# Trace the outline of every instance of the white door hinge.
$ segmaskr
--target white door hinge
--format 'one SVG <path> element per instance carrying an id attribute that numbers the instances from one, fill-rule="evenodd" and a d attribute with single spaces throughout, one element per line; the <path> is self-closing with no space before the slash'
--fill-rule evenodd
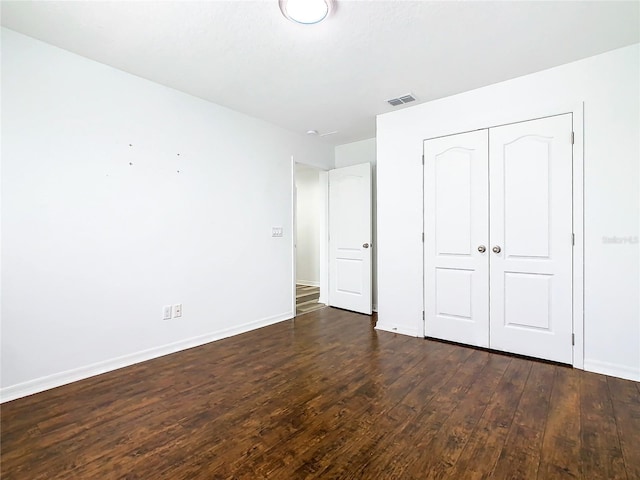
<path id="1" fill-rule="evenodd" d="M 575 142 L 575 132 L 572 131 L 571 134 L 571 144 L 573 145 Z"/>
<path id="2" fill-rule="evenodd" d="M 422 158 L 422 164 L 424 167 L 424 164 L 425 158 L 423 153 Z"/>
<path id="3" fill-rule="evenodd" d="M 575 346 L 575 334 L 572 334 L 572 346 Z"/>
<path id="4" fill-rule="evenodd" d="M 421 235 L 422 240 L 423 244 L 425 239 L 424 233 L 423 231 Z"/>
<path id="5" fill-rule="evenodd" d="M 422 319 L 424 322 L 425 318 L 425 312 L 423 309 L 422 314 Z"/>
<path id="6" fill-rule="evenodd" d="M 572 245 L 575 246 L 575 235 L 576 234 L 572 233 Z"/>

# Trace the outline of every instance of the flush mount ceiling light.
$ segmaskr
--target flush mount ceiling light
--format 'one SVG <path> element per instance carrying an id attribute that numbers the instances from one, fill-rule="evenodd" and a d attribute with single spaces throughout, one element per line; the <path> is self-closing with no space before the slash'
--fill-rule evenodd
<path id="1" fill-rule="evenodd" d="M 325 19 L 331 13 L 333 6 L 333 0 L 279 0 L 279 6 L 282 13 L 286 18 L 292 21 L 303 24 L 313 24 L 318 23 Z"/>

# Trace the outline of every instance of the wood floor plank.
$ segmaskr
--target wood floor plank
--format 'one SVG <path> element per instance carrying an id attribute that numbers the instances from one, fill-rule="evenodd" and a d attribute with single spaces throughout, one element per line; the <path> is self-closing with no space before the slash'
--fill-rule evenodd
<path id="1" fill-rule="evenodd" d="M 379 478 L 385 474 L 395 478 L 401 478 L 406 474 L 407 468 L 418 460 L 424 447 L 440 429 L 442 425 L 464 396 L 471 383 L 471 379 L 484 369 L 488 360 L 481 351 L 470 351 L 458 357 L 456 362 L 450 363 L 445 375 L 437 382 L 423 382 L 416 388 L 415 395 L 408 395 L 397 405 L 392 409 L 391 414 L 401 418 L 405 415 L 410 415 L 411 421 L 405 422 L 401 429 L 397 429 L 394 443 L 397 450 L 407 452 L 401 456 L 391 450 L 384 452 L 377 465 L 371 465 L 363 471 L 363 476 L 371 478 Z"/>
<path id="2" fill-rule="evenodd" d="M 403 376 L 398 374 L 395 368 L 385 365 L 384 367 L 370 363 L 363 372 L 364 376 L 359 379 L 367 381 L 358 387 L 351 395 L 346 392 L 342 393 L 339 405 L 341 409 L 337 415 L 342 418 L 340 423 L 331 427 L 332 433 L 340 440 L 341 436 L 347 432 L 352 435 L 354 430 L 361 430 L 361 422 L 366 422 L 366 418 L 378 411 L 375 407 L 380 398 L 386 398 L 386 393 L 395 391 L 394 387 L 389 385 L 389 381 L 397 382 L 399 378 L 403 380 L 411 377 L 409 375 Z M 296 463 L 300 465 L 299 468 L 307 468 L 306 476 L 321 468 L 321 458 L 326 450 L 326 444 L 332 440 L 327 435 L 325 422 L 320 433 L 322 442 L 313 443 L 319 438 L 313 433 L 313 429 L 308 429 L 304 432 L 297 432 L 296 437 L 302 436 L 302 441 L 310 446 L 307 457 L 300 455 L 287 464 L 287 469 Z M 412 365 L 418 360 L 405 354 L 403 357 L 406 363 L 405 371 L 408 375 Z M 310 451 L 314 446 L 322 451 Z"/>
<path id="3" fill-rule="evenodd" d="M 626 471 L 629 479 L 640 479 L 640 393 L 637 382 L 610 377 L 606 377 L 611 394 L 612 402 L 616 424 L 621 444 Z"/>
<path id="4" fill-rule="evenodd" d="M 512 356 L 374 330 L 375 318 L 328 307 L 261 329 L 163 357 L 3 404 L 0 408 L 0 473 L 2 480 L 86 479 L 90 480 L 223 479 L 373 479 L 580 478 L 639 478 L 640 393 L 638 384 Z"/>
<path id="5" fill-rule="evenodd" d="M 596 374 L 584 372 L 581 379 L 581 396 L 582 450 L 581 454 L 583 471 L 589 472 L 589 479 L 615 480 L 627 478 L 622 452 L 606 377 Z"/>
<path id="6" fill-rule="evenodd" d="M 411 414 L 407 417 L 400 417 L 404 419 L 401 424 L 403 426 L 398 430 L 405 431 L 410 428 L 417 424 L 425 424 L 426 422 L 422 422 L 418 419 L 415 410 L 413 415 Z M 315 478 L 326 478 L 330 471 L 327 467 L 332 465 L 333 462 L 329 462 L 329 458 L 328 457 L 324 469 L 319 472 Z M 386 419 L 395 421 L 396 428 L 398 428 L 397 417 L 391 416 L 387 416 Z M 473 360 L 474 362 L 479 361 L 479 366 L 483 360 L 482 354 L 478 352 L 478 358 Z M 358 429 L 358 438 L 361 438 L 362 432 Z M 427 402 L 429 403 L 432 401 L 438 401 L 434 398 L 433 398 Z M 410 461 L 409 457 L 405 457 L 404 461 Z M 451 380 L 445 384 L 446 385 L 451 385 Z M 455 386 L 453 390 L 457 390 L 457 386 Z M 451 375 L 451 379 L 456 375 Z M 462 379 L 460 383 L 465 383 Z M 406 413 L 406 409 L 402 409 Z M 335 454 L 331 455 L 334 456 Z M 469 361 L 469 359 L 466 360 Z M 462 367 L 462 365 L 459 366 Z M 451 391 L 451 389 L 448 390 Z M 450 407 L 453 408 L 453 406 Z"/>
<path id="7" fill-rule="evenodd" d="M 540 459 L 540 455 L 549 407 L 549 401 L 555 373 L 555 366 L 543 363 L 534 363 L 532 367 L 519 402 L 510 430 L 493 472 L 494 478 L 515 479 L 533 479 L 537 477 Z"/>
<path id="8" fill-rule="evenodd" d="M 628 380 L 612 377 L 606 377 L 612 400 L 638 406 L 640 403 L 640 383 Z"/>
<path id="9" fill-rule="evenodd" d="M 358 429 L 358 440 L 351 442 L 333 456 L 333 462 L 324 470 L 318 474 L 318 478 L 359 478 L 364 475 L 361 471 L 373 467 L 369 465 L 378 458 L 371 453 L 394 439 L 397 431 L 401 431 L 414 421 L 418 411 L 410 408 L 395 408 L 406 396 L 408 392 L 416 391 L 419 384 L 432 386 L 443 385 L 453 372 L 442 369 L 427 368 L 433 364 L 445 364 L 454 365 L 466 358 L 470 352 L 453 349 L 448 345 L 437 342 L 430 342 L 413 368 L 404 375 L 394 375 L 395 380 L 384 388 L 384 395 L 379 396 L 359 422 Z"/>
<path id="10" fill-rule="evenodd" d="M 581 405 L 580 372 L 562 367 L 557 367 L 549 405 L 549 409 L 541 452 L 540 463 L 538 474 L 538 480 L 574 478 L 584 478 L 580 459 L 581 451 Z"/>
<path id="11" fill-rule="evenodd" d="M 469 438 L 455 465 L 450 471 L 449 478 L 481 479 L 490 478 L 504 444 L 513 420 L 517 406 L 523 391 L 533 363 L 519 358 L 512 358 L 489 403 L 475 429 Z"/>
<path id="12" fill-rule="evenodd" d="M 449 416 L 435 436 L 424 449 L 414 469 L 424 472 L 425 479 L 438 479 L 449 478 L 452 470 L 477 425 L 506 370 L 510 362 L 510 358 L 488 354 L 488 362 L 482 372 L 473 379 L 470 388 L 465 392 L 465 396 L 458 404 L 455 409 Z"/>

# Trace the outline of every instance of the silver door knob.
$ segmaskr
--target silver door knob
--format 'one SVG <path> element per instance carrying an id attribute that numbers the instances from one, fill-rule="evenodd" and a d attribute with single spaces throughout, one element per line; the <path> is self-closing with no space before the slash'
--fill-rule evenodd
<path id="1" fill-rule="evenodd" d="M 480 245 L 478 248 L 478 250 L 480 253 L 484 253 L 486 251 L 486 247 L 484 245 Z"/>
<path id="2" fill-rule="evenodd" d="M 496 254 L 501 252 L 501 248 L 498 246 L 494 246 L 492 249 L 493 252 L 496 253 Z"/>
<path id="3" fill-rule="evenodd" d="M 364 249 L 369 248 L 369 243 L 364 243 L 363 246 Z"/>

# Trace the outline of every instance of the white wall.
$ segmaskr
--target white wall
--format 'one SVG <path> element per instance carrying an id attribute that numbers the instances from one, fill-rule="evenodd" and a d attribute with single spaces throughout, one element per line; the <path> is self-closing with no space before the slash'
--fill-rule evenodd
<path id="1" fill-rule="evenodd" d="M 379 327 L 418 336 L 422 335 L 422 210 L 422 172 L 421 159 L 423 139 L 531 118 L 545 112 L 560 113 L 566 106 L 584 102 L 584 364 L 587 370 L 640 380 L 640 257 L 638 240 L 640 217 L 639 183 L 640 165 L 640 45 L 634 45 L 580 61 L 461 94 L 379 116 L 377 126 L 378 164 Z M 607 236 L 625 239 L 623 243 L 606 243 Z"/>
<path id="2" fill-rule="evenodd" d="M 366 163 L 376 164 L 376 139 L 374 138 L 364 140 L 341 145 L 335 147 L 335 166 L 338 168 Z"/>
<path id="3" fill-rule="evenodd" d="M 245 330 L 292 317 L 291 158 L 304 158 L 305 162 L 327 169 L 333 166 L 333 149 L 318 141 L 142 79 L 4 29 L 2 37 L 2 394 L 5 400 Z M 183 318 L 163 322 L 162 305 L 183 303 Z M 284 238 L 271 238 L 271 226 L 284 226 Z"/>
<path id="4" fill-rule="evenodd" d="M 296 258 L 296 282 L 302 284 L 320 286 L 320 231 L 322 215 L 322 199 L 319 176 L 320 170 L 296 163 L 296 175 L 295 179 L 297 194 L 297 201 L 296 206 L 297 212 L 296 219 L 297 223 Z"/>
<path id="5" fill-rule="evenodd" d="M 372 251 L 372 297 L 373 309 L 377 310 L 378 289 L 377 270 L 377 201 L 376 184 L 377 180 L 376 167 L 376 139 L 374 138 L 346 144 L 340 145 L 335 148 L 335 164 L 336 168 L 345 167 L 365 163 L 372 163 L 372 242 L 373 246 Z"/>

